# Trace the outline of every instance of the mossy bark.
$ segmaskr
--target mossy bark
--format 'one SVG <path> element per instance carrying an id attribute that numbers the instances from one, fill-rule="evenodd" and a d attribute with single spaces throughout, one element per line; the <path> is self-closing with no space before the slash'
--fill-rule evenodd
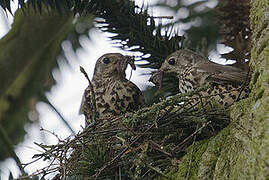
<path id="1" fill-rule="evenodd" d="M 242 100 L 231 107 L 231 122 L 229 126 L 223 130 L 215 137 L 205 142 L 196 144 L 189 148 L 188 154 L 182 159 L 182 162 L 179 166 L 179 171 L 171 176 L 174 178 L 181 179 L 186 179 L 188 172 L 190 175 L 190 179 L 269 179 L 269 0 L 252 0 L 251 5 L 250 19 L 252 34 L 252 47 L 250 64 L 253 71 L 253 74 L 250 86 L 252 91 L 249 98 Z M 190 171 L 188 170 L 190 159 L 192 159 L 192 167 Z"/>

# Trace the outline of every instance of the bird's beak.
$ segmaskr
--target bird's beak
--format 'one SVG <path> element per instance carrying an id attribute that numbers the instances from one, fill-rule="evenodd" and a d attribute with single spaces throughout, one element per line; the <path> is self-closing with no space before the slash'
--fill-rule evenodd
<path id="1" fill-rule="evenodd" d="M 161 70 L 160 70 L 158 71 L 153 74 L 152 75 L 149 80 L 149 81 L 153 83 L 158 87 L 159 87 L 160 90 L 162 87 L 163 76 L 164 72 Z"/>
<path id="2" fill-rule="evenodd" d="M 134 63 L 134 57 L 132 56 L 125 56 L 127 60 L 127 62 L 131 67 L 133 70 L 136 70 L 136 67 Z"/>
<path id="3" fill-rule="evenodd" d="M 134 63 L 134 58 L 131 56 L 125 56 L 124 60 L 122 60 L 118 61 L 117 66 L 117 70 L 119 73 L 120 74 L 124 76 L 125 76 L 125 71 L 128 65 L 129 64 L 134 71 L 136 68 L 135 64 Z"/>

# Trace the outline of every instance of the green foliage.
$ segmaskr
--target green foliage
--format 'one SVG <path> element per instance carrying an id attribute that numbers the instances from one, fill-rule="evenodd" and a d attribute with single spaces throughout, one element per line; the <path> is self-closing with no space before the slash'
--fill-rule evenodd
<path id="1" fill-rule="evenodd" d="M 146 9 L 135 6 L 134 2 L 127 0 L 98 0 L 81 1 L 71 0 L 63 1 L 31 0 L 26 4 L 24 0 L 20 0 L 18 3 L 24 10 L 31 6 L 42 13 L 42 6 L 55 10 L 61 13 L 72 10 L 75 13 L 79 13 L 80 15 L 93 14 L 97 17 L 102 17 L 105 21 L 101 23 L 101 28 L 105 31 L 115 33 L 115 36 L 111 37 L 112 40 L 118 40 L 120 48 L 128 49 L 132 51 L 138 51 L 143 53 L 142 58 L 150 62 L 143 67 L 159 68 L 164 58 L 169 54 L 180 48 L 179 43 L 182 39 L 182 37 L 175 35 L 171 38 L 172 31 L 167 31 L 166 35 L 161 35 L 161 31 L 162 27 L 156 25 L 154 18 L 149 15 Z M 210 8 L 205 5 L 210 1 L 200 1 L 193 3 L 188 3 L 178 0 L 175 5 L 171 5 L 166 2 L 157 3 L 156 6 L 165 7 L 177 13 L 184 9 L 189 13 L 186 17 L 176 19 L 174 23 L 168 23 L 165 27 L 174 26 L 180 23 L 187 24 L 197 21 L 196 25 L 193 25 L 189 28 L 185 30 L 186 41 L 185 46 L 191 49 L 198 49 L 207 56 L 210 50 L 215 49 L 216 43 L 219 38 L 219 25 L 221 25 L 220 32 L 222 36 L 222 42 L 226 45 L 233 47 L 234 51 L 223 55 L 223 57 L 240 61 L 239 63 L 242 67 L 242 60 L 250 58 L 249 50 L 250 46 L 248 41 L 251 35 L 249 25 L 249 1 L 239 1 L 235 2 L 223 1 L 219 4 L 218 8 Z M 0 5 L 6 10 L 10 11 L 10 0 L 0 1 Z M 152 56 L 145 58 L 145 54 L 149 54 Z M 230 21 L 231 17 L 234 21 Z M 244 6 L 244 8 L 239 7 Z"/>
<path id="2" fill-rule="evenodd" d="M 56 12 L 48 12 L 45 8 L 41 14 L 37 14 L 31 7 L 23 12 L 19 9 L 16 13 L 12 28 L 8 34 L 0 40 L 1 53 L 0 54 L 0 78 L 1 82 L 0 93 L 0 122 L 12 142 L 12 146 L 23 140 L 24 134 L 24 125 L 29 122 L 29 112 L 32 116 L 32 120 L 36 121 L 39 117 L 35 109 L 35 103 L 42 100 L 46 102 L 48 101 L 44 95 L 45 91 L 49 90 L 54 83 L 54 80 L 51 73 L 52 69 L 58 66 L 55 58 L 62 52 L 61 45 L 62 41 L 67 39 L 73 44 L 73 48 L 78 48 L 78 37 L 82 34 L 88 34 L 88 29 L 92 27 L 89 23 L 91 22 L 91 17 L 83 18 L 77 18 L 75 22 L 72 13 L 60 14 Z M 0 161 L 9 156 L 7 148 L 1 148 L 1 149 Z M 84 31 L 76 32 L 76 26 L 84 22 Z M 0 141 L 1 147 L 5 147 L 2 141 Z"/>
<path id="3" fill-rule="evenodd" d="M 219 37 L 219 24 L 217 24 L 217 20 L 216 15 L 217 13 L 215 8 L 210 8 L 205 5 L 210 1 L 208 0 L 200 1 L 193 3 L 187 2 L 187 3 L 181 0 L 177 0 L 177 3 L 174 3 L 174 5 L 171 5 L 166 1 L 158 3 L 154 6 L 164 7 L 170 10 L 175 14 L 179 13 L 181 11 L 187 11 L 187 15 L 184 17 L 179 17 L 181 18 L 175 17 L 175 22 L 166 24 L 166 26 L 170 26 L 175 27 L 179 24 L 183 25 L 192 24 L 190 27 L 185 30 L 184 37 L 186 38 L 184 46 L 190 49 L 197 50 L 201 52 L 207 57 L 209 51 L 216 48 L 216 44 Z"/>
<path id="4" fill-rule="evenodd" d="M 74 175 L 92 174 L 96 173 L 96 169 L 98 169 L 102 167 L 104 163 L 108 161 L 109 160 L 109 156 L 111 156 L 109 149 L 110 149 L 109 144 L 103 144 L 101 145 L 98 144 L 91 146 L 91 148 L 86 148 L 82 145 L 79 147 L 75 149 L 74 154 L 73 152 L 69 161 L 78 162 L 76 163 L 71 163 L 71 169 L 74 169 L 74 172 L 71 174 Z M 98 139 L 90 139 L 92 138 L 87 139 L 88 143 L 86 143 L 86 146 L 90 146 L 91 142 L 100 142 L 105 140 L 100 136 L 99 135 Z M 83 156 L 81 156 L 81 151 L 85 152 Z M 82 168 L 77 169 L 78 166 Z"/>
<path id="5" fill-rule="evenodd" d="M 149 15 L 147 10 L 142 9 L 135 6 L 134 2 L 128 1 L 116 1 L 108 5 L 104 2 L 100 8 L 102 13 L 96 15 L 105 19 L 104 23 L 99 21 L 102 31 L 114 33 L 116 34 L 110 38 L 113 40 L 119 40 L 119 47 L 132 51 L 137 52 L 137 51 L 142 53 L 141 58 L 149 63 L 140 66 L 146 68 L 148 67 L 153 68 L 159 68 L 165 57 L 181 47 L 179 43 L 182 39 L 182 37 L 175 35 L 171 36 L 172 31 L 166 31 L 164 35 L 161 35 L 162 26 L 157 26 L 154 18 Z M 148 54 L 150 55 L 149 57 L 143 56 Z"/>
<path id="6" fill-rule="evenodd" d="M 70 29 L 67 25 L 71 22 L 70 16 L 55 16 L 44 13 L 42 22 L 40 22 L 41 15 L 36 16 L 30 13 L 24 16 L 20 10 L 16 14 L 13 28 L 0 42 L 0 46 L 2 50 L 0 54 L 0 77 L 2 83 L 0 90 L 1 91 L 0 102 L 0 122 L 14 145 L 23 139 L 24 129 L 25 122 L 29 122 L 28 115 L 29 112 L 35 112 L 34 106 L 40 93 L 48 89 L 53 83 L 52 77 L 50 74 L 52 68 L 56 66 L 55 57 L 60 51 L 60 46 L 61 42 L 68 33 Z M 1 160 L 7 156 L 5 149 L 2 149 L 0 158 Z M 51 34 L 44 35 L 44 31 L 48 31 L 47 28 L 50 29 Z M 25 42 L 29 51 L 25 51 Z M 54 25 L 54 28 L 45 27 Z M 56 35 L 58 31 L 62 35 Z M 4 147 L 1 141 L 1 147 Z M 31 36 L 35 33 L 35 37 Z"/>
<path id="7" fill-rule="evenodd" d="M 161 27 L 156 26 L 155 20 L 148 13 L 145 9 L 135 6 L 134 2 L 127 0 L 106 0 L 76 1 L 78 0 L 61 1 L 31 0 L 27 5 L 23 0 L 18 3 L 25 10 L 30 6 L 42 13 L 42 6 L 46 7 L 51 10 L 56 9 L 60 12 L 63 10 L 69 12 L 71 8 L 74 13 L 79 13 L 80 15 L 93 14 L 97 17 L 103 18 L 106 21 L 97 21 L 101 29 L 106 32 L 115 33 L 115 36 L 111 37 L 112 40 L 120 41 L 119 47 L 133 51 L 138 51 L 143 53 L 142 58 L 150 63 L 143 65 L 143 67 L 159 68 L 165 57 L 180 48 L 179 44 L 182 39 L 180 36 L 175 35 L 171 36 L 172 31 L 166 31 L 165 35 L 161 35 Z M 0 4 L 3 8 L 10 11 L 8 7 L 9 1 L 5 3 Z M 149 58 L 143 56 L 147 54 L 151 54 Z"/>

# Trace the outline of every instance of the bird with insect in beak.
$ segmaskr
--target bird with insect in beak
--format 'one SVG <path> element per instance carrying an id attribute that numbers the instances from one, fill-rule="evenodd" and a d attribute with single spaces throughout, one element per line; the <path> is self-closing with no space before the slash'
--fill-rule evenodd
<path id="1" fill-rule="evenodd" d="M 86 124 L 92 123 L 93 119 L 93 113 L 96 113 L 96 118 L 101 118 L 120 115 L 125 112 L 132 112 L 137 110 L 144 105 L 144 98 L 142 93 L 138 87 L 133 83 L 125 78 L 126 74 L 125 73 L 128 63 L 134 71 L 136 68 L 134 62 L 134 58 L 130 56 L 125 56 L 119 53 L 107 53 L 102 56 L 96 61 L 92 82 L 85 90 L 82 102 L 81 110 L 86 118 Z M 90 97 L 95 96 L 94 100 Z M 97 112 L 92 112 L 95 110 Z"/>
<path id="2" fill-rule="evenodd" d="M 186 93 L 197 89 L 202 87 L 208 83 L 212 83 L 210 87 L 204 91 L 200 91 L 202 96 L 214 96 L 217 102 L 226 106 L 230 105 L 240 98 L 244 98 L 248 96 L 249 90 L 246 86 L 249 81 L 248 72 L 230 65 L 223 65 L 215 63 L 209 60 L 203 56 L 197 53 L 187 49 L 179 50 L 173 53 L 166 58 L 163 63 L 161 67 L 158 71 L 154 73 L 150 79 L 153 83 L 161 88 L 162 86 L 163 77 L 167 75 L 174 76 L 179 79 L 179 85 L 178 87 L 179 93 Z"/>

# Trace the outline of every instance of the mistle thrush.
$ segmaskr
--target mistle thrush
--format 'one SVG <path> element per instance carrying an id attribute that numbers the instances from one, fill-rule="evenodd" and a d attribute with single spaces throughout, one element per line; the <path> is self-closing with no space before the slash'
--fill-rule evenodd
<path id="1" fill-rule="evenodd" d="M 221 104 L 226 105 L 224 106 L 230 105 L 237 100 L 239 95 L 242 99 L 248 95 L 248 89 L 242 84 L 247 84 L 248 80 L 248 73 L 238 68 L 234 67 L 230 65 L 223 65 L 215 63 L 209 60 L 201 55 L 190 50 L 184 49 L 186 50 L 179 50 L 173 53 L 166 58 L 161 67 L 157 72 L 152 75 L 151 80 L 154 84 L 161 85 L 162 83 L 162 77 L 169 74 L 169 75 L 176 76 L 179 80 L 179 92 L 184 93 L 192 91 L 196 89 L 205 85 L 210 82 L 213 84 L 206 90 L 201 92 L 202 96 L 209 96 L 213 95 L 216 100 Z"/>
<path id="2" fill-rule="evenodd" d="M 133 69 L 135 69 L 134 60 L 131 56 L 125 56 L 119 53 L 109 53 L 105 54 L 98 59 L 95 66 L 94 73 L 92 81 L 93 90 L 95 95 L 95 100 L 97 117 L 102 118 L 106 116 L 116 116 L 122 114 L 120 113 L 135 111 L 139 109 L 144 103 L 144 98 L 141 91 L 135 84 L 128 80 L 127 81 L 125 71 L 129 63 Z M 92 121 L 93 107 L 93 103 L 91 99 L 92 93 L 90 86 L 88 86 L 85 91 L 83 99 L 82 108 L 83 114 L 85 115 L 87 123 L 89 123 Z"/>

